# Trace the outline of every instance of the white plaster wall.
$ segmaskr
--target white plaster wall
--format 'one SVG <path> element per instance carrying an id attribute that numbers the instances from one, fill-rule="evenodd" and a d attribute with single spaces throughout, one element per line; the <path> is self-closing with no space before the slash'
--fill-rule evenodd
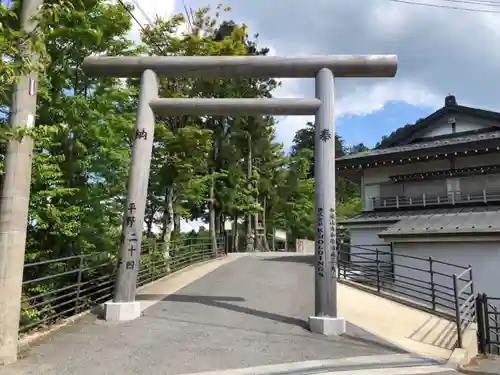
<path id="1" fill-rule="evenodd" d="M 450 169 L 451 165 L 449 160 L 433 160 L 433 161 L 413 163 L 405 165 L 390 165 L 367 169 L 363 171 L 363 184 L 376 184 L 386 182 L 390 182 L 389 176 L 401 175 L 414 173 L 436 171 Z"/>
<path id="2" fill-rule="evenodd" d="M 433 161 L 413 163 L 405 165 L 390 165 L 367 169 L 363 171 L 363 176 L 362 180 L 364 185 L 384 183 L 385 182 L 390 182 L 389 176 L 393 176 L 400 175 L 423 172 L 428 172 L 451 169 L 451 164 L 449 160 L 433 160 Z M 454 160 L 456 169 L 485 165 L 491 165 L 500 164 L 500 153 L 495 152 L 485 155 L 473 155 L 465 157 L 456 157 Z"/>
<path id="3" fill-rule="evenodd" d="M 456 119 L 455 129 L 455 133 L 465 132 L 470 131 L 481 130 L 487 128 L 491 126 L 492 122 L 485 121 L 476 119 L 461 115 L 449 115 L 451 116 L 440 119 L 435 126 L 426 133 L 422 135 L 422 138 L 432 137 L 444 135 L 453 134 L 452 124 L 448 122 L 451 118 Z"/>
<path id="4" fill-rule="evenodd" d="M 436 243 L 393 243 L 394 257 L 394 272 L 396 276 L 396 284 L 404 281 L 414 283 L 423 287 L 415 287 L 414 296 L 425 298 L 423 290 L 424 284 L 417 281 L 430 282 L 430 275 L 426 272 L 405 268 L 409 266 L 429 270 L 429 262 L 423 260 L 406 258 L 400 255 L 414 256 L 428 259 L 430 257 L 437 261 L 443 261 L 464 266 L 471 265 L 473 272 L 474 292 L 486 293 L 494 297 L 500 297 L 500 242 L 440 242 Z M 448 296 L 444 293 L 454 293 L 444 287 L 453 288 L 453 278 L 440 275 L 434 275 L 434 282 L 445 287 L 437 286 L 443 293 L 437 293 L 437 301 L 442 304 L 452 306 L 451 302 L 445 299 L 453 300 L 453 296 Z M 453 267 L 433 261 L 433 270 L 448 275 L 460 272 L 458 268 Z M 409 280 L 404 277 L 410 277 L 416 280 Z"/>
<path id="5" fill-rule="evenodd" d="M 500 164 L 500 153 L 496 152 L 492 152 L 485 155 L 473 155 L 462 157 L 457 157 L 453 160 L 455 160 L 455 168 L 459 169 L 462 168 L 468 168 L 470 167 Z"/>

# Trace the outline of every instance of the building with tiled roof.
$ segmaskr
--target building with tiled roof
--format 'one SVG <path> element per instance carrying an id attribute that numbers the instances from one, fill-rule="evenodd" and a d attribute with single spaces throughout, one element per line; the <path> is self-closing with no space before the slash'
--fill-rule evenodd
<path id="1" fill-rule="evenodd" d="M 351 252 L 358 246 L 383 249 L 390 248 L 392 253 L 426 258 L 430 257 L 455 264 L 473 267 L 475 284 L 480 291 L 498 295 L 497 287 L 500 283 L 500 274 L 497 270 L 500 260 L 500 113 L 477 109 L 458 105 L 455 96 L 446 97 L 444 106 L 426 118 L 418 121 L 415 125 L 405 126 L 384 139 L 379 147 L 369 151 L 344 156 L 336 160 L 337 173 L 361 185 L 363 208 L 359 214 L 340 223 L 350 232 Z M 411 274 L 411 270 L 405 270 L 406 274 Z"/>

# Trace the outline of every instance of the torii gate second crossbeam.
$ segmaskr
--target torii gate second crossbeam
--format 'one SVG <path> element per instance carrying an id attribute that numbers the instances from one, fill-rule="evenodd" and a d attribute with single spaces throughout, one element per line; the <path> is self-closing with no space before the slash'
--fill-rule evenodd
<path id="1" fill-rule="evenodd" d="M 125 57 L 91 56 L 84 59 L 83 68 L 89 75 L 119 77 L 141 77 L 141 83 L 131 167 L 128 184 L 127 205 L 123 225 L 123 240 L 120 251 L 121 263 L 119 267 L 113 302 L 106 303 L 106 320 L 131 320 L 140 316 L 140 304 L 135 300 L 138 266 L 140 258 L 141 242 L 155 124 L 155 113 L 166 115 L 216 115 L 220 116 L 267 115 L 315 115 L 315 204 L 316 210 L 315 273 L 315 316 L 308 318 L 311 331 L 329 335 L 339 335 L 346 331 L 345 319 L 337 316 L 335 187 L 335 127 L 334 104 L 334 77 L 394 77 L 397 70 L 397 57 L 393 55 L 333 56 L 298 57 L 294 58 L 269 56 L 226 56 L 218 57 L 196 56 L 148 57 Z M 158 84 L 157 75 L 171 77 L 200 77 L 207 78 L 230 77 L 279 78 L 315 78 L 316 98 L 294 99 L 180 99 L 158 98 Z M 134 252 L 129 251 L 132 245 Z"/>

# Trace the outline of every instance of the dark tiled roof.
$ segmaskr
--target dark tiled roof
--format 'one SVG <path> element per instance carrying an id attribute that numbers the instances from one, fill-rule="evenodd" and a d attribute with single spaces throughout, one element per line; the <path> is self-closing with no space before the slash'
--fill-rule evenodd
<path id="1" fill-rule="evenodd" d="M 437 208 L 417 210 L 382 211 L 371 211 L 363 212 L 349 219 L 339 222 L 342 225 L 356 224 L 373 223 L 392 223 L 400 221 L 404 219 L 426 216 L 460 215 L 467 216 L 472 214 L 487 213 L 497 213 L 500 215 L 500 206 L 493 206 L 485 207 L 464 207 L 442 208 Z M 497 225 L 500 227 L 500 216 Z"/>
<path id="2" fill-rule="evenodd" d="M 380 233 L 379 237 L 394 236 L 435 235 L 486 234 L 500 233 L 500 211 L 469 212 L 464 212 L 422 215 L 407 217 L 399 221 Z"/>
<path id="3" fill-rule="evenodd" d="M 436 148 L 453 145 L 464 144 L 488 140 L 500 139 L 500 131 L 495 132 L 454 137 L 419 143 L 410 144 L 401 146 L 379 149 L 376 149 L 348 155 L 335 159 L 340 161 L 345 160 L 357 159 L 381 155 L 387 155 L 412 151 Z"/>
<path id="4" fill-rule="evenodd" d="M 380 149 L 395 146 L 406 143 L 418 134 L 420 134 L 430 127 L 438 119 L 446 115 L 457 114 L 462 114 L 478 118 L 497 121 L 500 121 L 500 113 L 481 109 L 463 106 L 457 104 L 453 105 L 446 105 L 425 118 L 418 121 L 412 125 L 407 125 L 393 132 L 390 136 L 383 140 L 378 148 Z"/>

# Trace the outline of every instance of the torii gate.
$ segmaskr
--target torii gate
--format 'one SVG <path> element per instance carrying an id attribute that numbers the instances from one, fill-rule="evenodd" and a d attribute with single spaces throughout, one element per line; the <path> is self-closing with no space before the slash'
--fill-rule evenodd
<path id="1" fill-rule="evenodd" d="M 165 115 L 227 116 L 262 115 L 284 116 L 289 115 L 315 115 L 315 205 L 316 209 L 315 274 L 315 316 L 308 318 L 311 331 L 328 335 L 338 335 L 345 332 L 345 320 L 337 315 L 336 252 L 335 181 L 335 148 L 334 77 L 394 77 L 397 70 L 397 57 L 393 55 L 335 55 L 329 56 L 293 57 L 257 56 L 220 56 L 125 57 L 91 56 L 84 59 L 83 68 L 88 75 L 129 78 L 141 77 L 140 91 L 131 166 L 128 185 L 127 204 L 123 225 L 123 240 L 120 250 L 121 262 L 118 271 L 114 300 L 106 304 L 106 320 L 131 320 L 140 316 L 140 304 L 135 300 L 138 265 L 140 260 L 141 242 L 155 124 L 155 113 Z M 229 77 L 280 78 L 315 78 L 316 98 L 303 98 L 281 99 L 277 98 L 233 99 L 184 99 L 158 98 L 158 75 L 169 77 L 192 77 L 215 78 Z"/>

